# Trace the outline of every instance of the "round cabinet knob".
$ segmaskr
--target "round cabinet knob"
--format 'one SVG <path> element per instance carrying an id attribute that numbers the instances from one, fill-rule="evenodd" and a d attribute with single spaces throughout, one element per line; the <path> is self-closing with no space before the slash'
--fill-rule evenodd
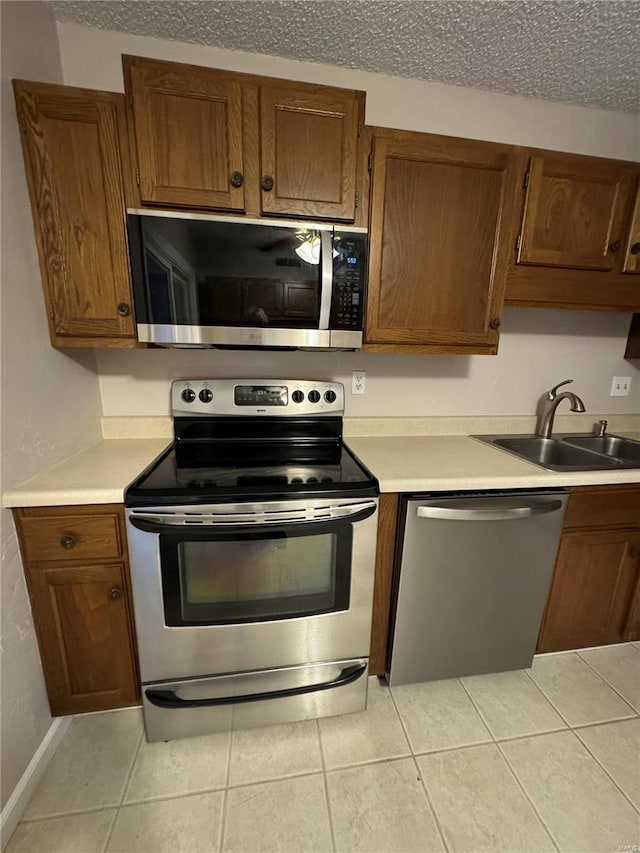
<path id="1" fill-rule="evenodd" d="M 274 186 L 274 181 L 273 177 L 269 175 L 262 176 L 261 185 L 263 190 L 268 192 L 272 190 Z"/>
<path id="2" fill-rule="evenodd" d="M 317 390 L 313 390 L 308 393 L 308 398 L 310 402 L 315 404 L 315 403 L 319 402 L 320 398 L 320 394 Z"/>
<path id="3" fill-rule="evenodd" d="M 60 540 L 60 543 L 63 548 L 68 550 L 73 548 L 77 545 L 77 540 L 74 535 L 68 533 L 64 533 Z"/>
<path id="4" fill-rule="evenodd" d="M 499 318 L 492 318 L 489 324 L 491 329 L 495 330 L 499 328 L 501 324 L 501 322 Z"/>
<path id="5" fill-rule="evenodd" d="M 637 243 L 632 244 L 630 248 L 630 254 L 635 255 L 640 253 L 640 242 L 635 242 Z"/>
<path id="6" fill-rule="evenodd" d="M 109 591 L 108 595 L 109 599 L 114 600 L 119 600 L 122 596 L 122 592 L 119 588 L 115 587 Z"/>
<path id="7" fill-rule="evenodd" d="M 632 558 L 636 558 L 640 557 L 640 546 L 632 546 L 630 550 L 630 554 Z"/>
<path id="8" fill-rule="evenodd" d="M 212 401 L 213 397 L 213 392 L 208 388 L 203 388 L 199 393 L 199 397 L 200 401 L 204 403 L 208 403 Z"/>
<path id="9" fill-rule="evenodd" d="M 618 251 L 621 247 L 621 241 L 617 240 L 611 243 L 609 247 L 610 252 L 614 253 Z"/>
<path id="10" fill-rule="evenodd" d="M 237 171 L 230 174 L 230 182 L 233 187 L 238 188 L 242 186 L 243 182 L 243 174 Z"/>
<path id="11" fill-rule="evenodd" d="M 192 403 L 196 398 L 196 394 L 191 388 L 187 388 L 182 391 L 181 396 L 182 400 L 187 403 Z"/>
<path id="12" fill-rule="evenodd" d="M 303 392 L 299 390 L 295 390 L 292 394 L 292 398 L 293 402 L 298 404 L 303 402 L 304 400 L 304 394 Z"/>
<path id="13" fill-rule="evenodd" d="M 117 306 L 117 312 L 120 316 L 125 317 L 129 316 L 131 314 L 131 310 L 130 306 L 126 303 L 119 303 Z"/>
<path id="14" fill-rule="evenodd" d="M 324 397 L 325 401 L 330 404 L 335 402 L 336 398 L 336 394 L 333 390 L 329 390 L 325 392 Z"/>

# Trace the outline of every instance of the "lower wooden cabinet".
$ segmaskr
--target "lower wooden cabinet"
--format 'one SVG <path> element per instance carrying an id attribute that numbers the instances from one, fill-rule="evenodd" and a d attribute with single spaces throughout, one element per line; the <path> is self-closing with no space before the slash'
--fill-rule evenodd
<path id="1" fill-rule="evenodd" d="M 640 488 L 612 488 L 607 489 L 575 490 L 570 497 L 565 526 L 557 558 L 554 577 L 538 643 L 539 653 L 602 645 L 640 639 Z"/>
<path id="2" fill-rule="evenodd" d="M 139 698 L 139 684 L 123 511 L 120 505 L 100 505 L 88 507 L 67 507 L 18 509 L 15 514 L 34 620 L 52 714 L 59 715 L 116 708 L 136 704 Z"/>

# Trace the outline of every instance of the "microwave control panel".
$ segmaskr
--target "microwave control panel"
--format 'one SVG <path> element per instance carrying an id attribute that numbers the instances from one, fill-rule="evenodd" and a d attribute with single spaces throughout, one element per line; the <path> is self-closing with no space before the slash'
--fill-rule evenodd
<path id="1" fill-rule="evenodd" d="M 333 242 L 334 255 L 333 264 L 333 288 L 330 327 L 336 329 L 349 329 L 358 330 L 363 328 L 363 312 L 364 294 L 367 260 L 367 234 L 336 231 Z"/>

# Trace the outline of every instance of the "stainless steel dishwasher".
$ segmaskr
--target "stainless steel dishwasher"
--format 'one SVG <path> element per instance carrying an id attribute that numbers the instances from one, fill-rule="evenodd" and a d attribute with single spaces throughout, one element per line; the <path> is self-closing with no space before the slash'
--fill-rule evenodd
<path id="1" fill-rule="evenodd" d="M 411 495 L 404 499 L 405 522 L 399 573 L 393 580 L 397 601 L 390 667 L 386 671 L 390 685 L 395 685 L 530 667 L 533 659 L 539 629 L 552 578 L 568 495 L 561 490 L 470 492 Z"/>

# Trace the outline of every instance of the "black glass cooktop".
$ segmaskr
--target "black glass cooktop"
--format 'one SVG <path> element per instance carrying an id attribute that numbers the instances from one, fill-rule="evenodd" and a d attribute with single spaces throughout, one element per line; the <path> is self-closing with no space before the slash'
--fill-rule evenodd
<path id="1" fill-rule="evenodd" d="M 342 442 L 309 442 L 245 441 L 227 441 L 176 442 L 133 482 L 126 492 L 125 500 L 126 506 L 144 506 L 177 504 L 214 503 L 226 500 L 274 500 L 320 494 L 325 497 L 355 497 L 374 496 L 378 494 L 378 483 L 371 473 L 359 462 Z"/>

